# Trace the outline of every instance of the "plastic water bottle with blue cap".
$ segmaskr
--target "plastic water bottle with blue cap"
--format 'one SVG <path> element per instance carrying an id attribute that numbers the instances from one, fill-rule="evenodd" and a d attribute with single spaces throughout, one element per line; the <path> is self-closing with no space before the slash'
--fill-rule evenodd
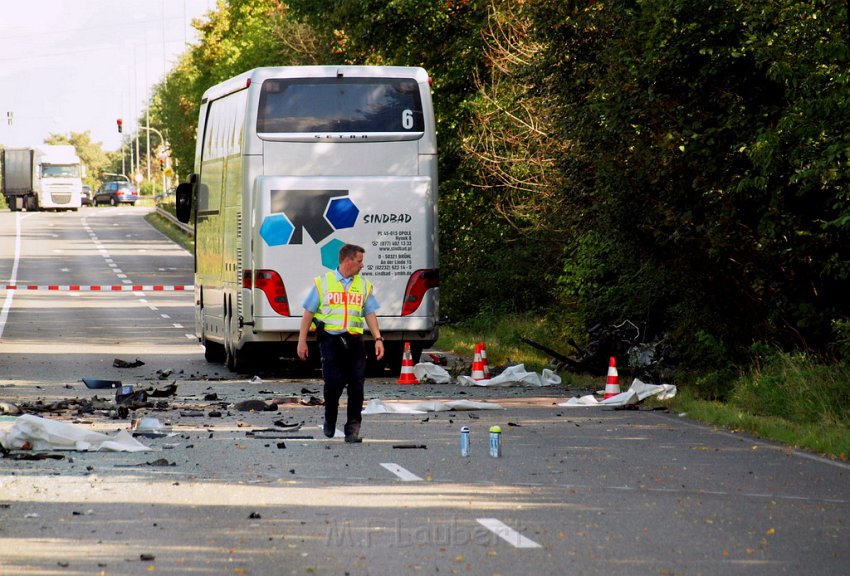
<path id="1" fill-rule="evenodd" d="M 460 431 L 460 451 L 462 457 L 466 457 L 470 456 L 470 430 L 468 426 L 463 426 Z"/>

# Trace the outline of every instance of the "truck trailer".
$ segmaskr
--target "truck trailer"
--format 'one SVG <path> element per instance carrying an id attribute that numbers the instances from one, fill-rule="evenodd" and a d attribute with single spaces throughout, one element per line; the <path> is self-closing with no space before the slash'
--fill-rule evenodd
<path id="1" fill-rule="evenodd" d="M 35 147 L 3 149 L 2 160 L 2 192 L 11 211 L 66 210 L 78 210 L 81 206 L 82 178 L 82 168 L 80 159 L 77 155 L 73 145 L 41 145 Z"/>

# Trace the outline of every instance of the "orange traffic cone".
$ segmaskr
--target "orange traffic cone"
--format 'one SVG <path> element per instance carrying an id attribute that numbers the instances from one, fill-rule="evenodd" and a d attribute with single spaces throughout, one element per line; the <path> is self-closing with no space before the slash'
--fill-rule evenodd
<path id="1" fill-rule="evenodd" d="M 472 366 L 471 379 L 478 381 L 485 379 L 484 366 L 482 361 L 481 350 L 481 343 L 477 343 L 475 346 L 474 356 Z"/>
<path id="2" fill-rule="evenodd" d="M 491 377 L 489 365 L 487 357 L 486 349 L 486 345 L 483 340 L 479 345 L 480 349 L 480 353 L 483 369 L 484 379 L 490 379 Z"/>
<path id="3" fill-rule="evenodd" d="M 607 375 L 606 384 L 604 395 L 604 400 L 620 394 L 619 377 L 616 365 L 616 357 L 612 356 L 609 361 L 609 366 Z"/>
<path id="4" fill-rule="evenodd" d="M 400 375 L 396 383 L 402 385 L 415 384 L 420 384 L 414 373 L 414 365 L 409 342 L 405 342 L 403 355 Z"/>

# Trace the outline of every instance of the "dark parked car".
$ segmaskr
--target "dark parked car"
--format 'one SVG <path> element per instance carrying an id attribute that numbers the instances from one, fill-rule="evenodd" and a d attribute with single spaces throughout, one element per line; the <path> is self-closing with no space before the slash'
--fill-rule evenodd
<path id="1" fill-rule="evenodd" d="M 95 206 L 106 204 L 114 206 L 124 203 L 134 205 L 138 198 L 138 192 L 134 186 L 129 182 L 123 181 L 111 181 L 105 183 L 95 195 L 93 201 Z"/>
<path id="2" fill-rule="evenodd" d="M 90 186 L 86 185 L 83 185 L 81 195 L 81 206 L 88 206 L 92 205 L 93 201 L 93 194 Z"/>

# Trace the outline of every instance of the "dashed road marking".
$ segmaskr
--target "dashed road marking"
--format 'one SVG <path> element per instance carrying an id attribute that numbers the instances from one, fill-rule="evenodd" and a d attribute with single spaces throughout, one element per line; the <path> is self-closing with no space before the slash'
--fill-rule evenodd
<path id="1" fill-rule="evenodd" d="M 540 544 L 524 536 L 512 528 L 508 526 L 499 520 L 494 518 L 478 518 L 477 522 L 516 548 L 541 548 Z"/>
<path id="2" fill-rule="evenodd" d="M 422 478 L 414 474 L 408 470 L 394 463 L 381 463 L 381 466 L 397 476 L 403 481 L 423 481 Z"/>

